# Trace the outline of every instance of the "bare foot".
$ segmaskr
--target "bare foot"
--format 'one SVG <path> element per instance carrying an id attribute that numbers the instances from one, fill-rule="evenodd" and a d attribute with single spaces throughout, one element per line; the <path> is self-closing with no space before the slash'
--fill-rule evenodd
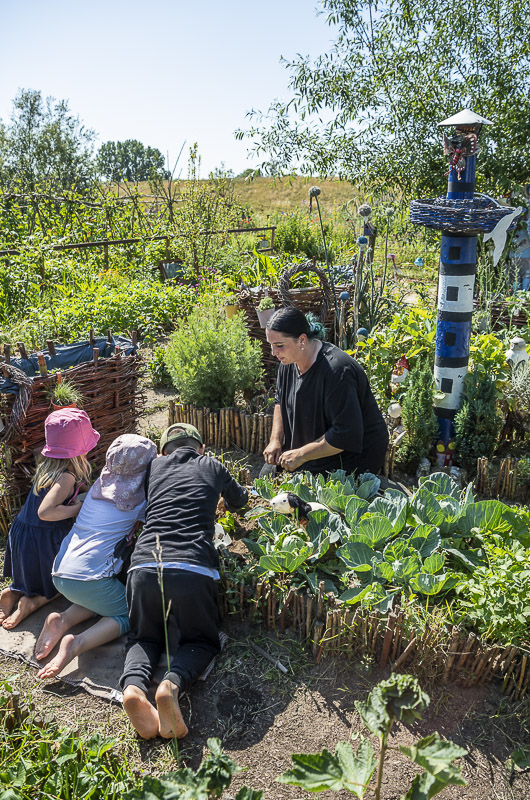
<path id="1" fill-rule="evenodd" d="M 63 620 L 63 615 L 57 612 L 52 612 L 47 617 L 45 623 L 37 641 L 35 649 L 35 655 L 37 660 L 41 660 L 51 653 L 53 649 L 67 630 Z"/>
<path id="2" fill-rule="evenodd" d="M 57 655 L 45 666 L 37 673 L 37 677 L 41 679 L 51 678 L 57 676 L 67 664 L 71 662 L 78 654 L 77 637 L 72 634 L 67 634 L 62 638 Z"/>
<path id="3" fill-rule="evenodd" d="M 0 594 L 0 623 L 2 623 L 4 619 L 10 615 L 14 609 L 23 593 L 9 588 L 5 588 Z"/>
<path id="4" fill-rule="evenodd" d="M 14 628 L 22 621 L 39 608 L 48 603 L 52 598 L 49 599 L 43 596 L 28 597 L 22 594 L 19 601 L 18 606 L 10 615 L 6 617 L 2 623 L 3 627 L 9 630 Z"/>
<path id="5" fill-rule="evenodd" d="M 153 707 L 147 698 L 146 694 L 139 688 L 133 685 L 126 686 L 123 696 L 123 704 L 126 712 L 132 725 L 141 737 L 145 739 L 155 738 L 159 732 L 159 718 L 157 710 Z"/>
<path id="6" fill-rule="evenodd" d="M 160 736 L 164 738 L 182 738 L 187 735 L 188 729 L 183 719 L 178 701 L 179 689 L 175 684 L 166 679 L 160 684 L 156 693 L 156 700 L 160 722 L 159 729 Z"/>

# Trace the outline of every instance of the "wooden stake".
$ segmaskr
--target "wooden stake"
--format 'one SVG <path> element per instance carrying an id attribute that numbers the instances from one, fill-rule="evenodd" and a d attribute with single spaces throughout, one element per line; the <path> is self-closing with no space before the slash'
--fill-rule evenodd
<path id="1" fill-rule="evenodd" d="M 403 652 L 399 657 L 393 664 L 392 670 L 395 671 L 404 665 L 409 655 L 415 647 L 419 637 L 413 636 Z"/>
<path id="2" fill-rule="evenodd" d="M 446 659 L 443 678 L 444 682 L 448 682 L 451 672 L 453 664 L 458 653 L 461 632 L 459 628 L 455 627 L 452 633 L 449 649 Z"/>
<path id="3" fill-rule="evenodd" d="M 312 595 L 309 590 L 306 596 L 306 618 L 305 635 L 307 639 L 310 637 L 311 629 L 312 615 L 313 599 Z"/>
<path id="4" fill-rule="evenodd" d="M 325 584 L 324 580 L 319 582 L 317 604 L 316 619 L 320 621 L 322 618 L 323 610 L 324 594 Z"/>
<path id="5" fill-rule="evenodd" d="M 323 623 L 317 620 L 315 623 L 314 628 L 313 651 L 313 655 L 318 663 L 320 659 L 322 650 L 321 639 L 322 639 Z"/>

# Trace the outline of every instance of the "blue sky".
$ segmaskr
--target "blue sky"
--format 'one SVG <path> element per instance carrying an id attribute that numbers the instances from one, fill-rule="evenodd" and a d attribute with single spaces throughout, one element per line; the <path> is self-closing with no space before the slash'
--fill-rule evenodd
<path id="1" fill-rule="evenodd" d="M 265 3 L 204 0 L 127 0 L 45 0 L 0 0 L 2 43 L 0 50 L 0 120 L 7 121 L 11 112 L 11 102 L 19 88 L 40 89 L 44 95 L 69 100 L 70 109 L 99 134 L 98 142 L 135 138 L 168 154 L 173 164 L 185 139 L 187 148 L 197 140 L 204 174 L 223 163 L 237 173 L 258 163 L 256 157 L 247 157 L 248 142 L 236 142 L 233 131 L 246 126 L 245 113 L 252 108 L 266 110 L 273 99 L 288 97 L 288 71 L 279 63 L 282 55 L 289 59 L 299 53 L 315 56 L 329 50 L 335 34 L 322 16 L 317 16 L 318 0 L 269 0 Z M 185 158 L 180 163 L 185 175 Z"/>

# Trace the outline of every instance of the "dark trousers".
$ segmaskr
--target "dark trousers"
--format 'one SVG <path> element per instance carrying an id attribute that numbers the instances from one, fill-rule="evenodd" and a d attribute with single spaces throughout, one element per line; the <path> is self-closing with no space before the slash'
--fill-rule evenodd
<path id="1" fill-rule="evenodd" d="M 134 685 L 147 692 L 160 657 L 166 651 L 165 625 L 170 632 L 170 666 L 164 678 L 177 685 L 182 692 L 187 691 L 197 679 L 220 650 L 217 622 L 218 615 L 217 586 L 213 579 L 193 572 L 175 569 L 165 569 L 162 576 L 163 594 L 157 569 L 141 568 L 128 573 L 127 593 L 131 630 L 127 644 L 124 670 L 120 680 L 122 691 L 129 685 Z"/>

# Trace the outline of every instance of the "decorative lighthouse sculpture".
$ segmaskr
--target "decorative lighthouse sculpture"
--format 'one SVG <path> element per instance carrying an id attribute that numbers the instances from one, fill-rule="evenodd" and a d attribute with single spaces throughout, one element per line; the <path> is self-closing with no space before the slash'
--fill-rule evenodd
<path id="1" fill-rule="evenodd" d="M 475 175 L 479 136 L 483 125 L 492 122 L 467 109 L 438 124 L 454 130 L 448 135 L 444 134 L 444 152 L 449 158 L 448 189 L 446 197 L 411 201 L 410 222 L 442 230 L 438 291 L 438 301 L 434 375 L 438 398 L 434 409 L 439 421 L 438 461 L 441 466 L 451 465 L 454 434 L 454 418 L 460 405 L 464 381 L 468 368 L 476 263 L 477 237 L 479 233 L 493 233 L 493 239 L 498 226 L 504 235 L 515 226 L 516 212 L 485 196 L 475 197 Z M 505 217 L 509 214 L 513 215 L 508 226 Z"/>

